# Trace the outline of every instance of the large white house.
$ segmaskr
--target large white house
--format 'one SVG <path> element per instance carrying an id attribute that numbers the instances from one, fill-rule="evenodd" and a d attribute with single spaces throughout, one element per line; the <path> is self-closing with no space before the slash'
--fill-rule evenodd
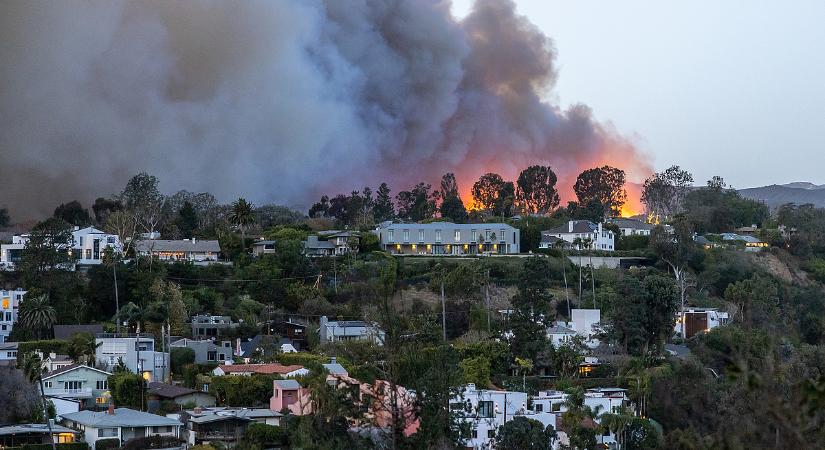
<path id="1" fill-rule="evenodd" d="M 13 324 L 17 322 L 19 307 L 27 291 L 18 288 L 14 290 L 0 290 L 0 343 L 6 342 L 13 328 Z"/>
<path id="2" fill-rule="evenodd" d="M 120 335 L 101 333 L 96 336 L 96 361 L 108 371 L 112 371 L 122 360 L 126 367 L 133 373 L 142 373 L 147 381 L 159 381 L 164 379 L 169 372 L 169 352 L 155 352 L 155 341 L 153 336 L 149 334 L 136 334 Z"/>
<path id="3" fill-rule="evenodd" d="M 121 253 L 123 248 L 118 235 L 110 234 L 91 226 L 83 228 L 74 227 L 72 234 L 72 242 L 67 250 L 72 254 L 75 264 L 80 265 L 97 265 L 102 263 L 106 248 L 110 247 L 117 253 Z M 13 269 L 21 260 L 23 251 L 30 240 L 30 234 L 14 235 L 11 243 L 0 245 L 0 267 L 7 269 Z"/>
<path id="4" fill-rule="evenodd" d="M 384 222 L 374 232 L 379 238 L 381 248 L 394 254 L 407 255 L 455 255 L 498 254 L 516 254 L 520 252 L 520 230 L 504 223 L 493 223 L 459 224 L 448 222 L 435 222 L 422 224 L 412 223 L 398 223 Z"/>
<path id="5" fill-rule="evenodd" d="M 540 244 L 541 249 L 550 247 L 551 237 L 562 240 L 570 244 L 573 248 L 581 250 L 586 249 L 611 252 L 615 250 L 615 236 L 611 230 L 604 228 L 603 223 L 596 224 L 587 220 L 573 220 L 562 226 L 548 230 L 542 231 L 542 240 Z"/>
<path id="6" fill-rule="evenodd" d="M 479 389 L 473 384 L 469 384 L 464 387 L 461 397 L 453 398 L 450 402 L 450 409 L 458 413 L 461 421 L 469 424 L 469 436 L 465 436 L 464 447 L 478 450 L 491 448 L 497 432 L 498 428 L 517 417 L 524 417 L 537 420 L 544 426 L 551 425 L 557 429 L 557 417 L 550 410 L 537 412 L 528 407 L 528 394 L 524 392 L 506 391 Z"/>
<path id="7" fill-rule="evenodd" d="M 585 406 L 596 412 L 595 422 L 600 424 L 600 417 L 606 413 L 617 413 L 622 407 L 631 408 L 631 403 L 625 389 L 615 388 L 596 388 L 585 391 L 583 401 Z M 567 404 L 568 394 L 560 391 L 539 391 L 537 395 L 532 397 L 532 410 L 537 414 L 551 414 L 558 420 L 562 414 L 568 410 Z M 597 443 L 613 449 L 616 444 L 616 437 L 612 432 L 607 434 L 597 434 Z M 568 436 L 563 432 L 559 432 L 559 444 L 569 444 Z"/>
<path id="8" fill-rule="evenodd" d="M 154 436 L 162 436 L 179 437 L 182 423 L 174 419 L 144 412 L 132 410 L 127 408 L 114 408 L 111 404 L 108 410 L 99 412 L 87 410 L 67 414 L 63 416 L 63 425 L 69 428 L 83 432 L 83 439 L 88 443 L 91 450 L 95 450 L 97 441 L 104 439 L 118 439 L 121 445 L 130 439 Z"/>

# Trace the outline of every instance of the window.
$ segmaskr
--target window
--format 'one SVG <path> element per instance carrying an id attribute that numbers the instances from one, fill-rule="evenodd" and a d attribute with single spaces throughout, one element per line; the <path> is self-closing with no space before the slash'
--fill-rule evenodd
<path id="1" fill-rule="evenodd" d="M 222 354 L 219 354 L 219 360 L 221 361 L 225 361 L 226 359 L 226 357 L 224 353 L 220 353 Z"/>
<path id="2" fill-rule="evenodd" d="M 485 231 L 485 240 L 488 240 L 489 242 L 490 236 L 490 231 L 491 230 L 487 229 Z"/>
<path id="3" fill-rule="evenodd" d="M 406 229 L 404 230 L 403 231 L 403 241 L 405 242 L 409 242 L 409 231 L 410 230 Z"/>
<path id="4" fill-rule="evenodd" d="M 44 381 L 44 387 L 47 388 L 52 388 L 53 386 L 53 382 L 51 381 Z"/>
<path id="5" fill-rule="evenodd" d="M 489 439 L 493 439 L 495 436 L 495 429 L 488 429 L 487 434 L 487 438 Z"/>
<path id="6" fill-rule="evenodd" d="M 471 438 L 473 439 L 477 439 L 478 437 L 478 430 L 475 428 L 474 427 L 471 431 Z"/>
<path id="7" fill-rule="evenodd" d="M 441 242 L 441 230 L 439 229 L 438 228 L 435 232 L 435 241 L 437 242 Z"/>
<path id="8" fill-rule="evenodd" d="M 92 250 L 90 249 L 86 249 L 85 252 L 85 259 L 92 259 Z"/>
<path id="9" fill-rule="evenodd" d="M 505 239 L 506 234 L 505 233 L 505 229 L 501 228 L 503 229 L 500 229 L 499 237 L 501 241 L 505 241 L 506 237 Z"/>
<path id="10" fill-rule="evenodd" d="M 7 353 L 7 357 L 10 358 L 16 358 L 17 356 L 17 351 L 8 351 Z"/>
<path id="11" fill-rule="evenodd" d="M 95 402 L 98 405 L 107 403 L 106 398 L 104 397 L 96 397 Z"/>
<path id="12" fill-rule="evenodd" d="M 107 236 L 107 244 L 115 244 L 115 238 L 113 236 L 109 236 L 108 238 Z"/>
<path id="13" fill-rule="evenodd" d="M 202 387 L 202 392 L 209 392 L 209 384 L 203 384 Z"/>
<path id="14" fill-rule="evenodd" d="M 2 308 L 5 309 L 9 309 L 10 302 L 9 298 L 3 298 L 2 303 Z"/>
<path id="15" fill-rule="evenodd" d="M 494 401 L 480 401 L 478 404 L 478 416 L 481 418 L 494 418 Z"/>
<path id="16" fill-rule="evenodd" d="M 81 236 L 79 238 L 79 246 L 82 247 L 84 243 L 84 238 L 85 237 Z"/>
<path id="17" fill-rule="evenodd" d="M 65 382 L 64 383 L 64 390 L 68 391 L 79 390 L 82 388 L 82 381 L 67 381 Z"/>
<path id="18" fill-rule="evenodd" d="M 118 429 L 116 428 L 99 428 L 98 431 L 98 438 L 113 437 L 117 437 L 118 435 Z"/>
<path id="19" fill-rule="evenodd" d="M 424 230 L 418 230 L 418 238 L 419 242 L 424 242 Z"/>
<path id="20" fill-rule="evenodd" d="M 388 229 L 388 241 L 392 243 L 393 241 L 394 243 L 394 231 L 390 229 L 389 231 Z"/>
<path id="21" fill-rule="evenodd" d="M 7 330 L 7 325 L 3 324 L 5 325 L 0 326 L 0 330 L 5 331 Z"/>
<path id="22" fill-rule="evenodd" d="M 170 426 L 155 426 L 157 427 L 153 427 L 153 433 L 168 433 L 172 432 L 172 427 Z"/>
<path id="23" fill-rule="evenodd" d="M 10 322 L 11 320 L 12 322 L 12 313 L 10 312 L 6 312 L 5 315 L 5 320 Z"/>
<path id="24" fill-rule="evenodd" d="M 456 242 L 460 241 L 460 230 L 454 230 L 454 239 Z"/>
<path id="25" fill-rule="evenodd" d="M 554 412 L 560 412 L 561 410 L 562 403 L 552 403 L 551 406 L 551 411 Z"/>
<path id="26" fill-rule="evenodd" d="M 538 403 L 534 405 L 534 410 L 537 412 L 543 412 L 543 404 L 539 403 Z"/>
<path id="27" fill-rule="evenodd" d="M 477 231 L 474 229 L 472 229 L 471 232 L 471 240 L 472 242 L 476 242 L 477 238 Z"/>
<path id="28" fill-rule="evenodd" d="M 108 389 L 108 384 L 107 380 L 98 380 L 96 383 L 96 389 L 100 390 L 104 390 Z"/>

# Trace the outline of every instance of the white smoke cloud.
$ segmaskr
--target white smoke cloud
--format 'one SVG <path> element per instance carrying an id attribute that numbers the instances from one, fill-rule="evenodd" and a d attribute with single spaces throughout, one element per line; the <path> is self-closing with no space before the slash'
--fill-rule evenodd
<path id="1" fill-rule="evenodd" d="M 24 0 L 4 0 L 0 5 L 0 203 L 9 205 L 13 216 L 47 213 L 59 203 L 76 198 L 84 202 L 119 191 L 129 176 L 143 170 L 159 176 L 164 190 L 210 191 L 224 201 L 242 195 L 256 202 L 306 203 L 323 191 L 352 189 L 386 180 L 397 190 L 419 180 L 434 180 L 447 171 L 457 172 L 464 184 L 492 167 L 509 176 L 530 163 L 551 163 L 562 171 L 572 171 L 610 152 L 636 156 L 631 146 L 593 121 L 586 106 L 564 112 L 540 99 L 556 80 L 552 42 L 516 12 L 509 0 L 482 0 L 462 23 L 451 17 L 449 0 L 272 0 L 233 2 L 210 0 L 149 0 L 32 2 Z"/>

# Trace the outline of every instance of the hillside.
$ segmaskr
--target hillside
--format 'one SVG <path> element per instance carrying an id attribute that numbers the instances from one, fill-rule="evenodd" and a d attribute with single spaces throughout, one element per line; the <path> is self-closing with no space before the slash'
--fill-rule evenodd
<path id="1" fill-rule="evenodd" d="M 804 204 L 809 203 L 813 204 L 819 207 L 825 207 L 825 185 L 817 185 L 805 182 L 796 182 L 783 185 L 773 185 L 743 189 L 737 190 L 743 197 L 765 202 L 769 207 L 773 208 L 788 203 Z"/>

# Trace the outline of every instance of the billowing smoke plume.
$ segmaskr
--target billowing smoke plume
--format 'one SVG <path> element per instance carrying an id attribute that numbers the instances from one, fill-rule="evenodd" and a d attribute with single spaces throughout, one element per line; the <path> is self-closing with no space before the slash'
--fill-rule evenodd
<path id="1" fill-rule="evenodd" d="M 443 172 L 454 171 L 466 187 L 482 173 L 492 169 L 511 179 L 527 164 L 552 164 L 566 184 L 583 168 L 608 161 L 641 176 L 648 170 L 629 142 L 593 120 L 588 108 L 580 105 L 564 111 L 544 101 L 556 81 L 555 51 L 550 40 L 516 11 L 510 0 L 481 0 L 462 22 L 452 17 L 448 0 L 269 0 L 236 2 L 201 0 L 127 0 L 41 2 L 4 0 L 0 7 L 0 205 L 8 204 L 14 216 L 47 212 L 60 202 L 77 198 L 84 202 L 119 191 L 129 176 L 143 170 L 159 176 L 162 190 L 211 191 L 224 201 L 242 195 L 258 203 L 307 204 L 321 192 L 344 192 L 386 180 L 396 191 L 422 180 L 435 181 Z"/>

